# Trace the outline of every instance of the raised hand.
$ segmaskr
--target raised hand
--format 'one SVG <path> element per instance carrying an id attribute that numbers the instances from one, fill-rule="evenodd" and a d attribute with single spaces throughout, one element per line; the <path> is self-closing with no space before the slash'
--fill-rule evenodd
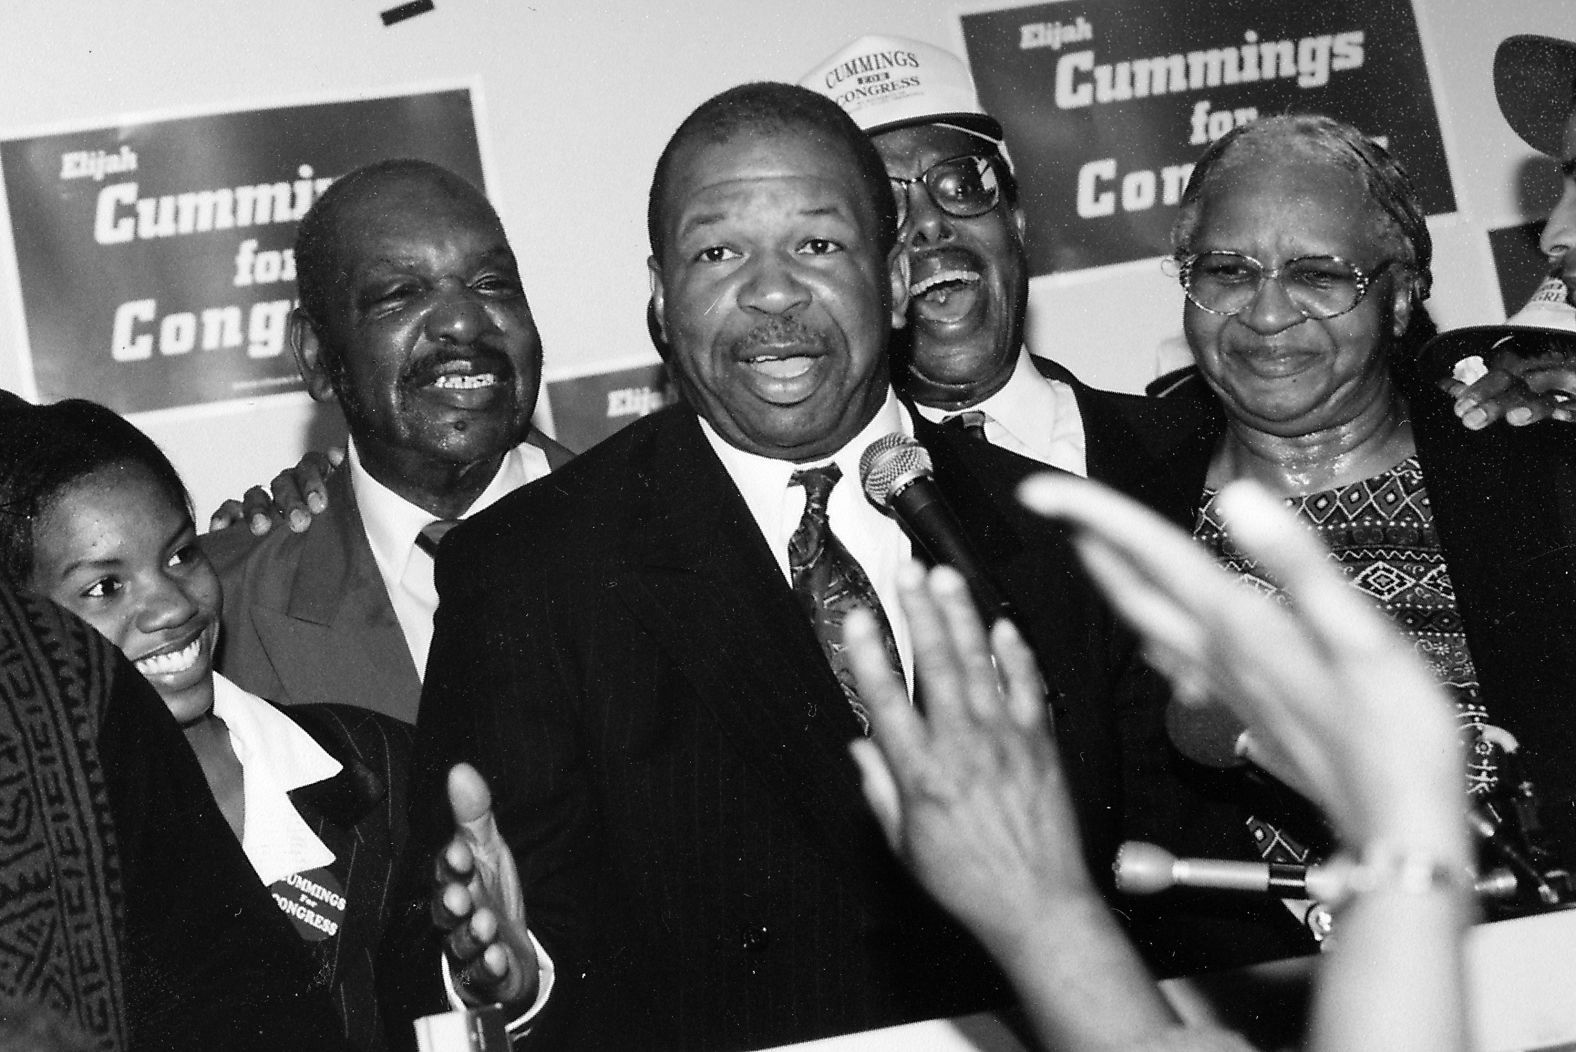
<path id="1" fill-rule="evenodd" d="M 913 637 L 917 679 L 923 686 L 927 709 L 923 715 L 909 702 L 903 683 L 891 669 L 869 617 L 850 618 L 846 630 L 860 694 L 870 708 L 875 738 L 854 743 L 869 795 L 893 847 L 932 894 L 995 949 L 1010 943 L 1024 929 L 1023 919 L 1043 910 L 1046 899 L 1094 894 L 1082 861 L 1078 830 L 1048 722 L 1044 693 L 1033 656 L 1008 620 L 999 621 L 987 641 L 962 577 L 945 566 L 928 574 L 911 565 L 900 580 L 900 597 Z"/>
<path id="2" fill-rule="evenodd" d="M 536 997 L 538 980 L 537 957 L 527 930 L 521 883 L 510 848 L 499 833 L 491 809 L 491 794 L 478 771 L 464 762 L 451 769 L 447 787 L 455 822 L 455 835 L 436 857 L 432 898 L 433 922 L 447 934 L 443 945 L 460 996 L 473 1006 L 498 1002 L 513 1006 L 526 1005 Z"/>
<path id="3" fill-rule="evenodd" d="M 1244 587 L 1188 537 L 1146 509 L 1103 487 L 1073 478 L 1041 476 L 1025 485 L 1020 496 L 1030 508 L 1074 523 L 1079 552 L 1108 597 L 1144 638 L 1146 655 L 1184 701 L 1223 701 L 1248 726 L 1252 753 L 1323 807 L 1348 845 L 1415 834 L 1432 845 L 1445 845 L 1465 859 L 1461 841 L 1462 757 L 1450 704 L 1426 668 L 1385 619 L 1331 564 L 1313 534 L 1262 488 L 1242 481 L 1225 487 L 1217 501 L 1236 545 L 1255 558 L 1293 600 L 1286 606 Z"/>

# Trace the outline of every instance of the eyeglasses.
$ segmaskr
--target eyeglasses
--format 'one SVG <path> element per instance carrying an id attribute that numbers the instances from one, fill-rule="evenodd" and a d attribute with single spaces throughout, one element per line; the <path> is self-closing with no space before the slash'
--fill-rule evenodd
<path id="1" fill-rule="evenodd" d="M 902 226 L 908 215 L 910 187 L 921 183 L 933 203 L 944 213 L 959 218 L 976 217 L 990 212 L 1000 200 L 1000 181 L 996 166 L 996 158 L 986 155 L 963 155 L 938 162 L 914 179 L 889 175 L 896 203 L 898 225 Z"/>
<path id="2" fill-rule="evenodd" d="M 1234 251 L 1213 251 L 1180 257 L 1179 280 L 1189 300 L 1205 311 L 1230 317 L 1248 308 L 1256 299 L 1266 281 L 1277 280 L 1285 294 L 1305 318 L 1320 320 L 1336 317 L 1354 309 L 1363 298 L 1374 280 L 1397 260 L 1384 261 L 1370 275 L 1354 264 L 1337 256 L 1319 255 L 1297 257 L 1270 271 L 1253 257 Z"/>

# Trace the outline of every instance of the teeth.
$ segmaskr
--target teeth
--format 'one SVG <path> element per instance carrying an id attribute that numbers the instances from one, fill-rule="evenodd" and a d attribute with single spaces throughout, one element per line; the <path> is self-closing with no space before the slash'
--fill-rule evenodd
<path id="1" fill-rule="evenodd" d="M 811 358 L 799 356 L 781 358 L 773 357 L 759 357 L 750 359 L 750 365 L 776 379 L 790 379 L 801 375 L 809 369 L 812 363 Z"/>
<path id="2" fill-rule="evenodd" d="M 488 373 L 440 376 L 433 382 L 433 386 L 444 389 L 462 390 L 469 389 L 475 389 L 492 385 L 497 382 L 496 374 Z"/>
<path id="3" fill-rule="evenodd" d="M 190 644 L 178 651 L 150 656 L 137 661 L 134 666 L 145 676 L 167 675 L 186 671 L 195 665 L 202 645 L 202 638 L 199 634 Z"/>
<path id="4" fill-rule="evenodd" d="M 954 282 L 969 284 L 978 284 L 981 279 L 978 273 L 966 270 L 953 269 L 941 271 L 911 285 L 908 292 L 913 296 L 920 296 L 931 289 L 943 283 Z"/>

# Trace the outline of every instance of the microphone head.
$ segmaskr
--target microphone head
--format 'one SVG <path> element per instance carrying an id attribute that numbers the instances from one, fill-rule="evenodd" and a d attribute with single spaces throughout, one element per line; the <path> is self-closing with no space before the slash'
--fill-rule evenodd
<path id="1" fill-rule="evenodd" d="M 1242 766 L 1247 761 L 1239 751 L 1239 745 L 1246 732 L 1244 724 L 1226 706 L 1211 704 L 1193 707 L 1174 699 L 1167 706 L 1165 717 L 1167 734 L 1173 745 L 1182 755 L 1199 764 L 1219 770 Z"/>
<path id="2" fill-rule="evenodd" d="M 879 508 L 887 508 L 894 496 L 917 479 L 931 476 L 933 468 L 929 453 L 914 439 L 897 432 L 876 438 L 861 455 L 860 466 L 861 481 L 868 499 Z"/>
<path id="3" fill-rule="evenodd" d="M 1175 856 L 1157 845 L 1142 841 L 1126 841 L 1120 847 L 1113 861 L 1113 869 L 1116 889 L 1129 894 L 1153 894 L 1175 886 L 1174 868 L 1177 861 Z"/>

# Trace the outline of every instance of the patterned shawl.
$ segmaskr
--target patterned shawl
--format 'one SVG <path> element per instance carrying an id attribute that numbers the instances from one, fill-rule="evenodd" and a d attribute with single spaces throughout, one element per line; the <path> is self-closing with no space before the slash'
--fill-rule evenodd
<path id="1" fill-rule="evenodd" d="M 118 955 L 124 926 L 121 884 L 110 811 L 96 746 L 115 666 L 113 648 L 94 631 L 43 600 L 19 595 L 0 579 L 0 1003 L 10 998 L 43 1007 L 90 1034 L 96 1048 L 109 1052 L 127 1047 L 124 992 Z"/>

